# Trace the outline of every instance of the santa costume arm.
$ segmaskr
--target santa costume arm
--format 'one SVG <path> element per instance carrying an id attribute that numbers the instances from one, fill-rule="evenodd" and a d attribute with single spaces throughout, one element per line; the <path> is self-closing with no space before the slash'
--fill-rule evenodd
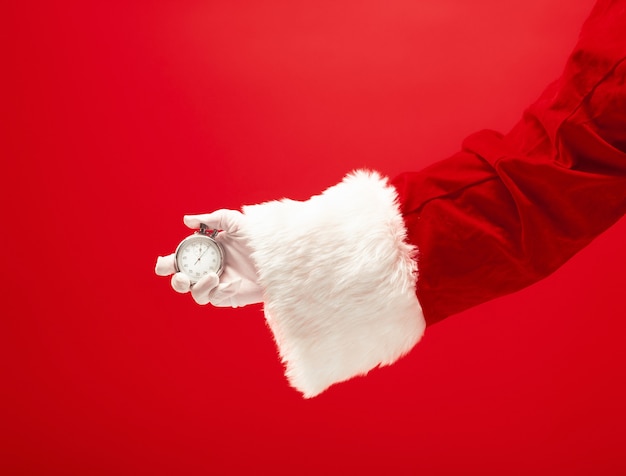
<path id="1" fill-rule="evenodd" d="M 521 121 L 506 136 L 490 131 L 480 131 L 464 140 L 462 152 L 417 173 L 406 173 L 394 179 L 393 184 L 398 190 L 409 239 L 420 251 L 417 294 L 429 324 L 496 297 L 516 291 L 547 276 L 622 216 L 626 209 L 626 0 L 601 0 L 595 6 L 566 65 L 563 75 L 546 89 L 539 99 L 526 110 Z"/>
<path id="2" fill-rule="evenodd" d="M 340 183 L 305 202 L 285 200 L 244 207 L 243 214 L 234 215 L 231 236 L 250 252 L 267 321 L 272 329 L 291 384 L 309 398 L 320 393 L 329 386 L 398 359 L 417 343 L 427 325 L 488 300 L 521 289 L 548 275 L 621 217 L 626 210 L 626 1 L 599 0 L 583 28 L 580 39 L 562 74 L 525 113 L 523 119 L 506 135 L 484 130 L 467 138 L 461 152 L 422 171 L 403 174 L 390 182 L 375 172 L 361 171 L 350 174 Z M 209 300 L 214 289 L 212 285 L 205 290 Z"/>

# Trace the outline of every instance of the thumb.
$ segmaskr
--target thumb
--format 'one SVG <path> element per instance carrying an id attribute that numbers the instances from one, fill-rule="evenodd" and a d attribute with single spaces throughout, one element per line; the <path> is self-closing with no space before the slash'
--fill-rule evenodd
<path id="1" fill-rule="evenodd" d="M 194 229 L 200 228 L 201 224 L 207 225 L 209 229 L 223 230 L 229 233 L 235 233 L 239 228 L 239 222 L 243 216 L 241 212 L 235 210 L 225 209 L 221 209 L 208 214 L 194 215 L 187 215 L 182 219 L 187 227 Z"/>

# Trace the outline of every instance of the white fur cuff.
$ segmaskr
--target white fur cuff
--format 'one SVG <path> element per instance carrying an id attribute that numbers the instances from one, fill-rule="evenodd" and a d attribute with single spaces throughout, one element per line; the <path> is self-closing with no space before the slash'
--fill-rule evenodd
<path id="1" fill-rule="evenodd" d="M 259 275 L 259 282 L 264 289 L 265 315 L 277 343 L 290 383 L 307 397 L 315 396 L 333 384 L 367 372 L 377 366 L 390 364 L 406 353 L 420 340 L 426 324 L 415 294 L 417 271 L 413 247 L 405 242 L 406 229 L 398 207 L 396 190 L 375 172 L 358 171 L 349 175 L 340 183 L 303 203 L 286 199 L 245 207 L 243 211 L 247 218 L 242 232 L 249 238 Z"/>

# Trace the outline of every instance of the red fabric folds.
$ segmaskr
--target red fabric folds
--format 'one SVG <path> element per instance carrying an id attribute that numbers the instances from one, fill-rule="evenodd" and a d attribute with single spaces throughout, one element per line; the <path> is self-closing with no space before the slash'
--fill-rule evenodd
<path id="1" fill-rule="evenodd" d="M 525 113 L 521 121 L 506 136 L 489 130 L 467 137 L 460 152 L 419 172 L 404 173 L 392 181 L 398 191 L 410 241 L 418 247 L 419 275 L 417 292 L 428 325 L 488 300 L 522 289 L 547 276 L 626 213 L 626 1 L 599 1 L 582 29 L 579 41 L 567 62 L 564 72 Z"/>

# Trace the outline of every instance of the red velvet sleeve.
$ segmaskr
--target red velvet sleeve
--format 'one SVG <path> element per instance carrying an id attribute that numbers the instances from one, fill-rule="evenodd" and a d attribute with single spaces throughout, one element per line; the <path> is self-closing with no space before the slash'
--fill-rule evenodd
<path id="1" fill-rule="evenodd" d="M 417 292 L 427 323 L 431 324 L 482 302 L 516 291 L 547 276 L 619 219 L 626 211 L 626 0 L 600 0 L 584 25 L 578 42 L 566 65 L 564 72 L 525 113 L 521 121 L 506 136 L 490 131 L 481 131 L 467 138 L 460 152 L 419 172 L 407 172 L 394 179 L 410 241 L 418 247 L 419 274 Z"/>

